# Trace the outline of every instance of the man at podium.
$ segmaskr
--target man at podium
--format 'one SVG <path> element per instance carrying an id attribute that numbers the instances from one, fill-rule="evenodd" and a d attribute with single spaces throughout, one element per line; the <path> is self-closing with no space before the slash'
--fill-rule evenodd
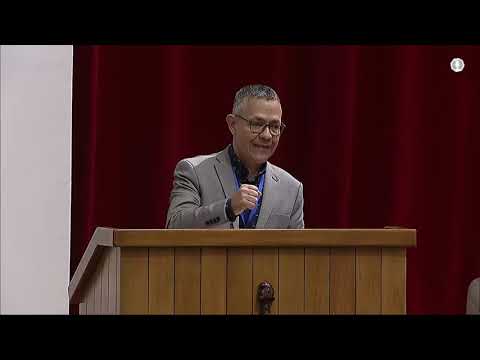
<path id="1" fill-rule="evenodd" d="M 181 160 L 176 165 L 166 224 L 166 228 L 275 228 L 279 229 L 294 228 L 304 228 L 303 209 L 303 184 L 286 171 L 267 161 L 274 154 L 286 125 L 282 121 L 282 110 L 279 97 L 273 88 L 263 85 L 249 85 L 238 90 L 235 96 L 232 113 L 225 117 L 232 136 L 232 143 L 220 152 Z"/>

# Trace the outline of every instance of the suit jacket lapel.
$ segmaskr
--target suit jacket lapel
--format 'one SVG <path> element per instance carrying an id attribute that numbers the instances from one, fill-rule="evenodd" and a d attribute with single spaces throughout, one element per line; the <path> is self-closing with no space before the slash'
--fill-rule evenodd
<path id="1" fill-rule="evenodd" d="M 256 228 L 264 228 L 272 211 L 274 207 L 275 201 L 275 195 L 276 191 L 275 188 L 279 180 L 279 178 L 275 173 L 272 168 L 271 163 L 267 162 L 265 177 L 265 182 L 262 202 L 259 216 L 257 222 Z"/>
<path id="2" fill-rule="evenodd" d="M 230 160 L 228 153 L 228 147 L 216 155 L 216 162 L 214 165 L 215 169 L 223 190 L 226 199 L 232 196 L 235 191 L 235 179 Z M 234 228 L 239 228 L 239 219 L 238 216 L 234 223 Z"/>

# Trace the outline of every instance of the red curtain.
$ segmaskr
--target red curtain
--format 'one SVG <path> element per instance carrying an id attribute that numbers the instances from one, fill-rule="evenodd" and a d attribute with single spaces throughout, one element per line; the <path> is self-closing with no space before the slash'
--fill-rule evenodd
<path id="1" fill-rule="evenodd" d="M 247 83 L 265 83 L 276 89 L 281 99 L 286 130 L 272 161 L 293 174 L 304 183 L 305 223 L 307 228 L 380 228 L 386 226 L 402 226 L 417 229 L 417 247 L 407 250 L 407 310 L 409 314 L 460 314 L 465 312 L 466 291 L 470 280 L 480 275 L 480 240 L 475 205 L 480 203 L 480 169 L 475 164 L 480 154 L 480 144 L 474 139 L 479 135 L 480 93 L 480 47 L 461 46 L 79 46 L 74 48 L 73 162 L 71 274 L 75 269 L 96 226 L 163 229 L 175 165 L 181 158 L 212 153 L 224 148 L 231 140 L 224 117 L 230 112 L 235 91 Z M 464 72 L 455 73 L 449 67 L 453 57 L 461 57 L 465 62 Z"/>

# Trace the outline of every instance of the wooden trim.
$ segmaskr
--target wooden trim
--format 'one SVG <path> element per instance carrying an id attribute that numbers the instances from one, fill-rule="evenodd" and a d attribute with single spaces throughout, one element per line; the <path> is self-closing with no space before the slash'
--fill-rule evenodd
<path id="1" fill-rule="evenodd" d="M 356 265 L 355 252 L 355 248 L 347 249 L 338 248 L 334 249 L 331 249 L 330 266 L 330 314 L 354 314 L 356 309 L 355 298 L 355 282 L 356 278 L 355 271 Z"/>
<path id="2" fill-rule="evenodd" d="M 382 314 L 406 314 L 406 249 L 399 248 L 397 249 L 382 249 Z"/>
<path id="3" fill-rule="evenodd" d="M 225 248 L 203 248 L 201 256 L 201 314 L 226 314 L 226 267 L 227 257 Z"/>
<path id="4" fill-rule="evenodd" d="M 305 248 L 305 314 L 330 314 L 330 248 Z"/>
<path id="5" fill-rule="evenodd" d="M 120 260 L 120 314 L 148 314 L 148 248 L 127 248 L 121 249 Z"/>
<path id="6" fill-rule="evenodd" d="M 278 305 L 278 314 L 303 314 L 305 307 L 305 248 L 279 248 L 279 274 Z"/>
<path id="7" fill-rule="evenodd" d="M 201 256 L 199 248 L 177 248 L 175 251 L 175 292 L 174 299 L 175 305 L 174 310 L 175 314 L 200 314 L 200 302 L 201 296 L 200 291 L 201 273 Z"/>
<path id="8" fill-rule="evenodd" d="M 95 297 L 95 283 L 91 280 L 87 285 L 85 291 L 84 290 L 85 295 L 86 311 L 86 315 L 91 315 L 95 314 L 95 301 L 94 303 Z"/>
<path id="9" fill-rule="evenodd" d="M 116 314 L 120 314 L 121 294 L 121 253 L 122 249 L 120 248 L 115 247 L 114 250 L 114 255 L 116 259 L 116 310 Z"/>
<path id="10" fill-rule="evenodd" d="M 102 255 L 101 270 L 101 314 L 108 314 L 109 310 L 109 262 L 110 258 L 109 253 L 110 248 L 106 248 Z"/>
<path id="11" fill-rule="evenodd" d="M 121 250 L 118 248 L 107 248 L 106 251 L 108 255 L 109 260 L 108 269 L 108 308 L 107 313 L 113 315 L 119 313 L 118 303 L 117 299 L 119 291 L 117 285 L 118 272 L 117 267 L 117 253 Z"/>
<path id="12" fill-rule="evenodd" d="M 79 315 L 86 315 L 87 313 L 86 304 L 85 302 L 81 302 L 79 305 Z"/>
<path id="13" fill-rule="evenodd" d="M 252 293 L 254 306 L 253 311 L 254 314 L 260 314 L 260 305 L 257 298 L 258 285 L 263 281 L 267 281 L 271 283 L 275 292 L 274 297 L 276 298 L 273 302 L 270 310 L 271 314 L 278 314 L 278 300 L 279 296 L 278 277 L 279 272 L 278 267 L 279 261 L 277 248 L 253 248 L 253 284 Z"/>
<path id="14" fill-rule="evenodd" d="M 99 259 L 98 263 L 97 261 L 97 266 L 95 270 L 94 280 L 95 284 L 95 314 L 101 314 L 102 312 L 102 308 L 101 304 L 102 300 L 102 287 L 101 289 L 102 284 L 101 279 L 102 266 L 103 256 L 103 252 Z"/>
<path id="15" fill-rule="evenodd" d="M 381 314 L 381 296 L 382 290 L 381 271 L 382 265 L 381 252 L 381 248 L 371 249 L 364 248 L 356 250 L 356 314 Z"/>
<path id="16" fill-rule="evenodd" d="M 175 269 L 174 248 L 149 248 L 149 314 L 174 314 L 174 275 Z"/>
<path id="17" fill-rule="evenodd" d="M 104 246 L 112 247 L 113 245 L 114 229 L 111 229 L 98 227 L 95 231 L 83 255 L 71 280 L 68 289 L 70 304 L 78 304 L 81 299 L 82 286 L 89 278 L 92 274 L 92 272 L 96 267 Z"/>
<path id="18" fill-rule="evenodd" d="M 251 248 L 229 248 L 227 251 L 227 314 L 252 314 L 253 299 L 252 295 L 253 281 L 253 257 Z"/>
<path id="19" fill-rule="evenodd" d="M 365 246 L 382 247 L 411 247 L 416 245 L 416 231 L 411 229 L 306 229 L 284 230 L 256 229 L 238 229 L 234 230 L 214 229 L 202 229 L 198 230 L 182 229 L 163 229 L 127 230 L 115 229 L 114 245 L 124 247 L 208 247 L 212 246 L 225 247 L 361 247 Z"/>

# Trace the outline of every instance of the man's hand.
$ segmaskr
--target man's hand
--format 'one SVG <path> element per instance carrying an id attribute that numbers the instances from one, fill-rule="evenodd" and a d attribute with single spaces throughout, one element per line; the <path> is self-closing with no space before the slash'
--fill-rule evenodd
<path id="1" fill-rule="evenodd" d="M 239 190 L 232 195 L 231 200 L 231 205 L 235 215 L 241 214 L 244 210 L 248 209 L 252 209 L 256 207 L 256 204 L 261 194 L 256 186 L 247 184 L 242 184 Z"/>

